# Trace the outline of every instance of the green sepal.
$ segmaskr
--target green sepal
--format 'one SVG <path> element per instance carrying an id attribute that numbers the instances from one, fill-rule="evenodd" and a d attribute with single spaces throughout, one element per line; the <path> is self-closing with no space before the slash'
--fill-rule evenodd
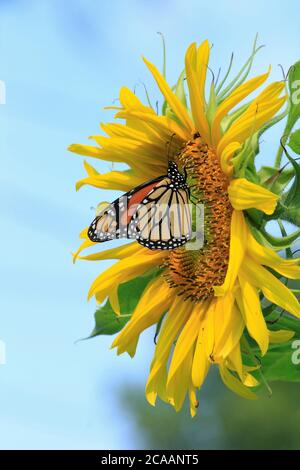
<path id="1" fill-rule="evenodd" d="M 263 245 L 271 248 L 277 251 L 284 249 L 290 248 L 293 243 L 299 238 L 300 234 L 300 229 L 296 231 L 289 235 L 281 237 L 277 237 L 270 234 L 262 227 L 259 229 L 252 224 L 250 220 L 249 222 L 248 220 L 250 229 L 253 235 L 257 241 Z"/>
<path id="2" fill-rule="evenodd" d="M 288 191 L 284 194 L 279 202 L 273 218 L 280 218 L 284 220 L 288 221 L 299 227 L 300 227 L 300 167 L 296 160 L 291 157 L 287 152 L 285 152 L 286 156 L 292 165 L 294 170 L 294 181 L 292 185 Z"/>
<path id="3" fill-rule="evenodd" d="M 217 96 L 216 96 L 214 83 L 212 80 L 210 88 L 210 93 L 208 103 L 206 109 L 206 114 L 208 122 L 211 124 L 212 122 L 217 109 Z"/>
<path id="4" fill-rule="evenodd" d="M 176 83 L 172 88 L 172 90 L 174 93 L 179 99 L 183 105 L 187 108 L 187 103 L 185 91 L 184 86 L 185 72 L 185 68 L 181 73 Z M 173 111 L 166 100 L 164 100 L 162 107 L 162 115 L 164 115 L 174 120 L 180 124 L 180 122 L 176 115 L 175 115 Z"/>

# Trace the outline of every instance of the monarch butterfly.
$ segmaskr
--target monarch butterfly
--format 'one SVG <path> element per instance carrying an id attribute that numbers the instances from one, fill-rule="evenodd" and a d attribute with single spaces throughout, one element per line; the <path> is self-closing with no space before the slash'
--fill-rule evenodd
<path id="1" fill-rule="evenodd" d="M 88 230 L 88 236 L 92 242 L 103 242 L 117 238 L 123 238 L 136 239 L 138 243 L 150 249 L 173 249 L 183 245 L 191 239 L 192 231 L 192 225 L 189 205 L 190 191 L 186 181 L 186 170 L 184 176 L 180 173 L 175 162 L 169 161 L 167 175 L 163 175 L 136 187 L 111 203 L 94 219 Z"/>

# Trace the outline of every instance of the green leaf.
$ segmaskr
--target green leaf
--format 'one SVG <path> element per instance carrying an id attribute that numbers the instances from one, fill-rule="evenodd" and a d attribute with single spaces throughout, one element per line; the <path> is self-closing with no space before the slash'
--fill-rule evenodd
<path id="1" fill-rule="evenodd" d="M 179 98 L 183 105 L 187 108 L 187 104 L 185 91 L 184 87 L 185 69 L 181 72 L 176 84 L 172 87 L 172 90 L 177 97 Z M 180 124 L 180 122 L 166 100 L 163 102 L 162 109 L 162 115 L 164 115 L 177 122 Z"/>
<path id="2" fill-rule="evenodd" d="M 95 326 L 89 338 L 101 335 L 112 335 L 120 331 L 126 324 L 129 320 L 147 284 L 159 274 L 159 269 L 155 269 L 150 272 L 120 285 L 118 291 L 118 295 L 121 315 L 116 315 L 111 306 L 109 301 L 107 300 L 105 304 L 97 309 L 94 316 L 95 318 Z"/>
<path id="3" fill-rule="evenodd" d="M 300 382 L 300 364 L 296 364 L 294 359 L 293 363 L 293 358 L 295 354 L 295 349 L 296 341 L 299 341 L 299 337 L 295 337 L 286 343 L 277 345 L 271 349 L 269 351 L 261 360 L 261 367 L 264 377 L 269 381 L 285 381 Z"/>
<path id="4" fill-rule="evenodd" d="M 280 311 L 273 311 L 273 305 L 269 305 L 263 309 L 269 329 L 273 331 L 284 330 L 295 331 L 295 336 L 285 343 L 279 344 L 271 344 L 266 355 L 261 357 L 258 346 L 250 339 L 251 349 L 254 360 L 250 361 L 249 354 L 244 354 L 243 357 L 244 362 L 249 365 L 254 365 L 255 362 L 262 367 L 253 373 L 260 382 L 263 376 L 264 382 L 273 381 L 289 381 L 296 382 L 300 381 L 300 364 L 296 364 L 293 355 L 295 355 L 296 347 L 300 347 L 300 320 L 296 319 L 285 314 L 282 316 Z M 268 314 L 271 310 L 272 314 Z M 299 353 L 296 357 L 300 357 Z M 294 342 L 299 341 L 299 343 Z"/>
<path id="5" fill-rule="evenodd" d="M 108 300 L 105 305 L 96 310 L 95 315 L 95 326 L 92 332 L 89 337 L 90 338 L 100 335 L 112 335 L 120 331 L 126 324 L 130 320 L 130 315 L 122 316 L 117 316 L 111 307 Z"/>
<path id="6" fill-rule="evenodd" d="M 291 134 L 288 145 L 296 154 L 300 155 L 300 129 L 297 130 Z"/>

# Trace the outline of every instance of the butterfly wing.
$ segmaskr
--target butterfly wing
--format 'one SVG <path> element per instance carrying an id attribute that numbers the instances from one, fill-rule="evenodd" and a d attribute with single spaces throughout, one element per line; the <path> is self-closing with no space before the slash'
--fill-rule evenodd
<path id="1" fill-rule="evenodd" d="M 103 242 L 115 239 L 124 238 L 135 239 L 136 237 L 135 226 L 131 224 L 131 220 L 138 207 L 141 202 L 153 189 L 161 180 L 166 177 L 162 176 L 137 187 L 126 193 L 103 209 L 95 218 L 92 222 L 88 230 L 88 236 L 91 241 L 96 242 Z"/>
<path id="2" fill-rule="evenodd" d="M 168 177 L 164 177 L 151 191 L 142 201 L 133 215 L 131 223 L 131 231 L 135 231 L 137 241 L 142 245 L 150 249 L 173 249 L 183 245 L 191 239 L 192 233 L 192 226 L 189 202 L 189 192 L 186 186 L 178 188 L 174 187 L 172 180 Z"/>

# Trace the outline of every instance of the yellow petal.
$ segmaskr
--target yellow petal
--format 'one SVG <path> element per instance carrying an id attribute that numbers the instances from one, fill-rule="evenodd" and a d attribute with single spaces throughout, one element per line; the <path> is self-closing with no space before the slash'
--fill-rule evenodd
<path id="1" fill-rule="evenodd" d="M 213 121 L 212 125 L 212 129 L 213 143 L 216 144 L 218 143 L 221 137 L 221 131 L 220 127 L 222 120 L 227 114 L 233 108 L 251 93 L 264 83 L 269 76 L 270 70 L 268 72 L 262 75 L 253 78 L 249 80 L 241 85 L 226 99 L 222 102 L 218 108 Z"/>
<path id="2" fill-rule="evenodd" d="M 202 101 L 205 103 L 205 85 L 207 72 L 208 68 L 210 52 L 210 47 L 209 42 L 207 39 L 202 42 L 198 48 L 197 53 L 197 74 L 199 86 L 199 90 Z"/>
<path id="3" fill-rule="evenodd" d="M 262 312 L 261 305 L 258 293 L 257 288 L 251 284 L 250 280 L 246 278 L 240 272 L 239 281 L 241 290 L 236 292 L 239 307 L 248 331 L 250 335 L 257 343 L 260 348 L 262 355 L 263 355 L 267 352 L 269 343 L 269 335 L 265 320 Z M 245 260 L 245 264 L 247 264 L 249 260 Z"/>
<path id="4" fill-rule="evenodd" d="M 90 176 L 94 176 L 98 174 L 98 171 L 91 165 L 86 161 L 84 159 L 83 165 L 84 163 L 84 167 L 89 177 Z"/>
<path id="5" fill-rule="evenodd" d="M 77 154 L 96 158 L 100 158 L 101 153 L 101 149 L 98 147 L 88 145 L 76 144 L 71 144 L 68 148 L 68 150 Z"/>
<path id="6" fill-rule="evenodd" d="M 237 343 L 239 342 L 244 329 L 244 322 L 239 310 L 234 303 L 234 296 L 230 293 L 219 299 L 218 304 L 218 309 L 216 311 L 215 340 L 213 351 L 211 357 L 216 362 L 222 362 L 231 352 L 235 348 Z"/>
<path id="7" fill-rule="evenodd" d="M 117 285 L 113 287 L 110 292 L 108 298 L 111 306 L 116 315 L 121 315 L 120 309 L 120 305 L 118 295 L 118 285 Z"/>
<path id="8" fill-rule="evenodd" d="M 266 269 L 259 264 L 256 263 L 249 257 L 242 269 L 247 277 L 247 280 L 261 289 L 266 298 L 271 302 L 286 310 L 298 318 L 300 318 L 300 305 L 296 297 L 288 288 Z"/>
<path id="9" fill-rule="evenodd" d="M 95 245 L 95 243 L 91 241 L 91 240 L 87 238 L 81 244 L 75 253 L 72 253 L 73 259 L 73 263 L 75 263 L 80 253 L 85 249 Z"/>
<path id="10" fill-rule="evenodd" d="M 184 402 L 186 395 L 190 389 L 191 381 L 191 370 L 193 354 L 193 348 L 191 348 L 172 377 L 168 376 L 167 387 L 167 395 L 171 404 L 173 405 L 176 411 L 180 411 Z"/>
<path id="11" fill-rule="evenodd" d="M 228 362 L 232 365 L 233 371 L 234 369 L 237 373 L 241 381 L 244 383 L 244 374 L 242 360 L 240 345 L 239 341 L 234 348 L 233 348 L 228 357 Z"/>
<path id="12" fill-rule="evenodd" d="M 119 96 L 121 104 L 122 104 L 123 108 L 133 109 L 137 110 L 151 114 L 155 114 L 154 110 L 151 107 L 143 105 L 135 93 L 133 93 L 129 88 L 122 86 L 124 87 L 121 87 Z"/>
<path id="13" fill-rule="evenodd" d="M 239 142 L 232 142 L 227 145 L 222 153 L 220 163 L 221 161 L 221 167 L 223 171 L 227 176 L 231 176 L 233 172 L 233 166 L 231 162 L 232 157 L 235 153 L 241 146 Z"/>
<path id="14" fill-rule="evenodd" d="M 190 413 L 192 418 L 196 416 L 199 404 L 196 393 L 196 388 L 192 385 L 190 385 L 189 392 L 190 411 Z"/>
<path id="15" fill-rule="evenodd" d="M 210 363 L 207 357 L 204 344 L 204 329 L 200 328 L 196 344 L 192 366 L 192 383 L 196 388 L 200 388 L 204 382 L 210 367 Z"/>
<path id="16" fill-rule="evenodd" d="M 145 182 L 145 177 L 142 177 L 142 175 L 135 175 L 131 172 L 125 171 L 114 171 L 104 174 L 99 174 L 91 176 L 86 177 L 80 180 L 76 184 L 76 190 L 78 190 L 84 185 L 90 185 L 99 188 L 113 190 L 117 190 L 121 191 L 126 192 L 139 185 Z"/>
<path id="17" fill-rule="evenodd" d="M 157 83 L 157 84 L 169 105 L 180 121 L 185 129 L 187 133 L 188 138 L 194 131 L 194 126 L 190 118 L 186 109 L 182 103 L 173 92 L 163 77 L 154 65 L 144 58 L 143 60 L 152 74 Z"/>
<path id="18" fill-rule="evenodd" d="M 206 301 L 198 304 L 195 304 L 194 308 L 190 316 L 177 341 L 173 354 L 169 370 L 168 379 L 168 384 L 182 363 L 189 353 L 193 346 L 198 335 L 200 326 L 201 325 L 202 317 L 205 312 L 208 305 Z"/>
<path id="19" fill-rule="evenodd" d="M 176 122 L 165 116 L 150 115 L 142 112 L 131 110 L 127 110 L 125 111 L 121 111 L 115 115 L 117 118 L 132 119 L 144 121 L 149 125 L 153 126 L 153 128 L 163 136 L 166 142 L 170 142 L 172 134 L 176 134 L 172 139 L 172 143 L 175 138 L 180 139 L 183 142 L 189 139 L 190 135 L 183 129 Z"/>
<path id="20" fill-rule="evenodd" d="M 159 251 L 152 254 L 149 249 L 148 251 L 151 253 L 143 255 L 139 253 L 137 255 L 125 258 L 116 263 L 98 276 L 91 285 L 88 296 L 89 299 L 94 295 L 96 295 L 97 302 L 102 303 L 108 295 L 110 290 L 114 285 L 126 282 L 142 274 L 154 266 L 158 265 L 160 261 L 166 254 Z"/>
<path id="21" fill-rule="evenodd" d="M 226 146 L 232 141 L 236 141 L 242 144 L 252 135 L 274 116 L 286 101 L 286 96 L 279 98 L 278 97 L 284 88 L 284 84 L 281 82 L 275 82 L 268 87 L 256 98 L 242 115 L 234 122 L 221 139 L 218 145 L 217 152 L 220 156 L 221 155 Z"/>
<path id="22" fill-rule="evenodd" d="M 206 313 L 205 317 L 205 321 L 203 339 L 205 352 L 208 359 L 210 358 L 213 352 L 215 342 L 216 330 L 218 327 L 218 313 L 221 303 L 223 306 L 223 301 L 221 297 L 219 298 L 215 298 L 211 301 Z"/>
<path id="23" fill-rule="evenodd" d="M 155 406 L 156 400 L 158 395 L 163 401 L 168 401 L 166 393 L 167 371 L 166 366 L 159 368 L 156 374 L 149 381 L 149 378 L 146 385 L 145 394 L 146 398 L 149 403 L 153 406 Z"/>
<path id="24" fill-rule="evenodd" d="M 284 330 L 279 330 L 275 331 L 269 331 L 269 337 L 270 343 L 277 344 L 279 344 L 287 342 L 292 338 L 294 337 L 295 333 L 294 331 Z"/>
<path id="25" fill-rule="evenodd" d="M 208 66 L 209 46 L 208 41 L 205 41 L 200 47 L 202 52 L 199 57 L 200 63 L 198 65 L 198 56 L 195 42 L 191 44 L 186 53 L 185 63 L 186 71 L 186 75 L 189 91 L 190 103 L 196 129 L 197 129 L 205 142 L 210 143 L 210 136 L 208 123 L 206 118 L 205 109 L 206 105 L 204 95 L 204 89 L 207 66 Z M 201 70 L 201 81 L 198 74 Z M 207 61 L 205 64 L 202 60 Z"/>
<path id="26" fill-rule="evenodd" d="M 259 385 L 259 381 L 256 379 L 251 374 L 247 373 L 246 373 L 244 377 L 244 378 L 243 382 L 245 386 L 250 387 L 255 387 Z"/>
<path id="27" fill-rule="evenodd" d="M 271 248 L 263 246 L 257 242 L 249 230 L 248 237 L 248 241 L 247 245 L 249 254 L 256 262 L 266 266 L 270 267 L 275 270 L 282 275 L 288 278 L 295 279 L 300 279 L 300 270 L 299 259 L 283 259 L 274 251 Z"/>
<path id="28" fill-rule="evenodd" d="M 81 260 L 96 261 L 102 260 L 115 259 L 119 260 L 138 254 L 145 254 L 146 249 L 140 246 L 137 242 L 133 242 L 122 246 L 106 250 L 89 255 L 85 256 L 80 256 L 77 258 Z M 92 242 L 93 245 L 96 244 Z"/>
<path id="29" fill-rule="evenodd" d="M 225 280 L 222 286 L 214 286 L 215 295 L 220 296 L 224 295 L 228 291 L 232 290 L 245 255 L 247 237 L 248 233 L 248 229 L 242 212 L 234 209 L 232 216 L 231 223 L 230 244 L 229 261 L 226 275 Z"/>
<path id="30" fill-rule="evenodd" d="M 148 327 L 158 322 L 162 315 L 167 311 L 171 304 L 172 293 L 170 288 L 160 276 L 151 282 L 146 288 L 141 297 L 130 320 L 119 334 L 112 344 L 112 347 L 118 347 L 118 355 L 128 350 L 128 345 L 144 331 Z"/>
<path id="31" fill-rule="evenodd" d="M 243 210 L 253 208 L 260 210 L 269 215 L 273 213 L 276 207 L 279 196 L 266 189 L 261 186 L 251 182 L 244 178 L 239 178 L 231 181 L 231 182 L 228 188 L 228 192 L 230 201 L 233 207 L 238 210 Z"/>
<path id="32" fill-rule="evenodd" d="M 165 388 L 167 375 L 166 369 L 170 351 L 176 339 L 179 332 L 186 322 L 190 315 L 192 308 L 192 303 L 185 301 L 181 298 L 175 297 L 175 298 L 164 321 L 160 331 L 154 355 L 151 366 L 150 372 L 146 386 L 146 398 L 151 404 L 155 403 L 158 394 L 164 401 L 166 398 Z"/>
<path id="33" fill-rule="evenodd" d="M 257 399 L 257 396 L 246 386 L 235 377 L 231 374 L 231 373 L 227 368 L 227 367 L 222 364 L 219 367 L 219 371 L 222 379 L 224 383 L 230 390 L 244 398 L 249 399 Z"/>

